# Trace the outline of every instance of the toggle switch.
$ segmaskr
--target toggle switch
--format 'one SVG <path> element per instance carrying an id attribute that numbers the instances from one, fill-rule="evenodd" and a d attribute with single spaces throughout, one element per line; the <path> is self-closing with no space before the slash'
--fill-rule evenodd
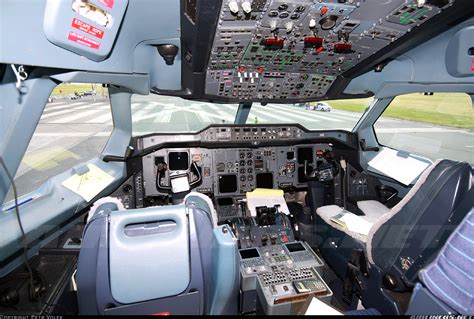
<path id="1" fill-rule="evenodd" d="M 243 10 L 245 14 L 250 14 L 252 10 L 251 5 L 249 1 L 244 1 L 241 5 Z"/>
<path id="2" fill-rule="evenodd" d="M 270 21 L 269 25 L 272 32 L 276 30 L 277 28 L 277 21 L 275 20 L 271 20 L 273 21 Z"/>
<path id="3" fill-rule="evenodd" d="M 230 10 L 232 14 L 237 14 L 239 10 L 238 3 L 235 1 L 230 1 L 228 5 Z"/>

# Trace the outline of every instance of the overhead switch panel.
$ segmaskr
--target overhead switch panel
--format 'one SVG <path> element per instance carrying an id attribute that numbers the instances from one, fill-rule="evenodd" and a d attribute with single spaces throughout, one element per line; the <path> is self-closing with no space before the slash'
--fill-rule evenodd
<path id="1" fill-rule="evenodd" d="M 312 100 L 325 97 L 338 76 L 370 58 L 379 51 L 392 44 L 416 27 L 429 20 L 446 8 L 456 0 L 429 0 L 422 2 L 418 0 L 394 0 L 390 1 L 370 0 L 361 1 L 319 0 L 223 0 L 212 48 L 207 67 L 205 93 L 210 97 L 214 96 L 231 101 L 267 101 L 284 102 L 294 100 Z M 245 70 L 246 74 L 258 74 L 258 78 L 243 75 L 239 70 Z"/>

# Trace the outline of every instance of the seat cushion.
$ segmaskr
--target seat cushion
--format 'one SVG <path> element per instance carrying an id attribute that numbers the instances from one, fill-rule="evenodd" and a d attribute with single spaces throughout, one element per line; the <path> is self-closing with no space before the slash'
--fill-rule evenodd
<path id="1" fill-rule="evenodd" d="M 367 200 L 365 201 L 361 201 L 357 202 L 357 205 L 360 210 L 365 214 L 364 219 L 365 219 L 373 223 L 374 223 L 383 215 L 391 211 L 390 210 L 387 206 L 386 206 L 378 201 L 374 200 Z"/>
<path id="2" fill-rule="evenodd" d="M 336 205 L 329 205 L 327 206 L 323 206 L 318 208 L 316 212 L 324 221 L 326 223 L 330 226 L 339 230 L 345 233 L 355 239 L 365 243 L 366 241 L 366 236 L 364 236 L 355 232 L 351 231 L 346 228 L 339 225 L 331 221 L 331 217 L 335 216 L 340 213 L 345 209 Z M 365 216 L 359 216 L 361 217 L 369 221 Z"/>

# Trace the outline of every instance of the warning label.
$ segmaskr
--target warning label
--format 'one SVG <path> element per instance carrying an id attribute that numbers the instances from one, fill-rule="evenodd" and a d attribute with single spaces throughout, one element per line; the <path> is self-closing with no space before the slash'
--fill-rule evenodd
<path id="1" fill-rule="evenodd" d="M 71 41 L 75 42 L 93 49 L 99 49 L 100 45 L 100 43 L 94 40 L 77 33 L 73 31 L 70 31 L 69 34 L 68 39 Z"/>
<path id="2" fill-rule="evenodd" d="M 99 0 L 97 1 L 111 9 L 113 8 L 115 0 Z"/>
<path id="3" fill-rule="evenodd" d="M 72 22 L 72 27 L 73 27 L 84 32 L 89 34 L 100 39 L 102 39 L 104 35 L 104 31 L 99 29 L 84 22 L 78 19 L 74 18 Z"/>

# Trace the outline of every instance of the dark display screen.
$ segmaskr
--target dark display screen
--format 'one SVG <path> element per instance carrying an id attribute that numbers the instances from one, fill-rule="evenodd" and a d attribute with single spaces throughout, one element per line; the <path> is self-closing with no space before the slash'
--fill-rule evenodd
<path id="1" fill-rule="evenodd" d="M 189 156 L 187 152 L 170 152 L 168 158 L 168 165 L 170 170 L 187 170 L 189 167 Z"/>
<path id="2" fill-rule="evenodd" d="M 235 193 L 237 190 L 237 176 L 235 175 L 220 175 L 219 178 L 219 192 L 222 193 Z"/>
<path id="3" fill-rule="evenodd" d="M 294 252 L 306 250 L 304 246 L 300 243 L 292 243 L 290 244 L 286 244 L 286 246 L 289 252 Z"/>
<path id="4" fill-rule="evenodd" d="M 228 206 L 233 204 L 233 201 L 231 197 L 221 197 L 223 198 L 218 198 L 217 201 L 219 206 Z"/>
<path id="5" fill-rule="evenodd" d="M 255 165 L 255 169 L 263 169 L 264 165 L 264 163 L 262 159 L 256 159 L 254 163 Z"/>
<path id="6" fill-rule="evenodd" d="M 265 188 L 272 189 L 273 187 L 273 174 L 271 173 L 260 173 L 256 175 L 256 180 L 257 188 Z"/>
<path id="7" fill-rule="evenodd" d="M 246 259 L 259 257 L 260 256 L 257 250 L 258 249 L 252 248 L 254 249 L 241 250 L 239 251 L 242 259 Z"/>
<path id="8" fill-rule="evenodd" d="M 298 164 L 304 164 L 305 161 L 307 161 L 309 165 L 310 164 L 313 162 L 313 152 L 312 148 L 300 148 L 297 150 Z"/>
<path id="9" fill-rule="evenodd" d="M 298 181 L 299 183 L 303 183 L 307 182 L 307 177 L 306 179 L 305 174 L 304 168 L 303 166 L 298 168 Z M 313 166 L 312 165 L 308 165 L 306 174 L 310 174 L 312 172 L 313 168 Z"/>

